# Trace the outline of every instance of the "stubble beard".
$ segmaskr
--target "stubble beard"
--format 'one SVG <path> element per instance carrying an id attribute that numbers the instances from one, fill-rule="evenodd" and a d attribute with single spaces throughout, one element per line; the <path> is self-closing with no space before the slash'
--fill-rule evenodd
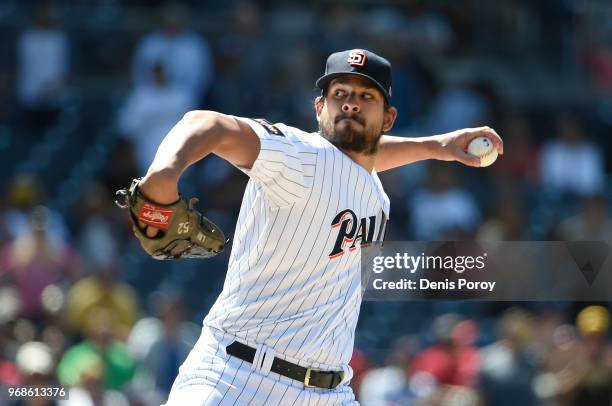
<path id="1" fill-rule="evenodd" d="M 355 129 L 353 125 L 337 128 L 336 124 L 345 116 L 339 116 L 333 123 L 333 120 L 326 120 L 322 118 L 319 123 L 319 133 L 332 144 L 342 150 L 360 153 L 367 155 L 374 155 L 378 150 L 379 142 L 383 132 L 381 127 L 379 130 L 368 128 L 362 119 L 358 118 L 353 118 L 365 128 L 362 130 Z"/>

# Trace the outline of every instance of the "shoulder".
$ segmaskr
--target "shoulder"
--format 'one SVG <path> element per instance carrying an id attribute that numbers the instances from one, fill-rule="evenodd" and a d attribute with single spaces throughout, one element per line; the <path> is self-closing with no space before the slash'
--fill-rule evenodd
<path id="1" fill-rule="evenodd" d="M 313 152 L 324 147 L 325 143 L 318 133 L 310 133 L 296 127 L 290 126 L 284 123 L 273 123 L 263 118 L 250 118 L 236 117 L 250 125 L 260 137 L 263 135 L 267 137 L 272 137 L 285 143 L 290 143 L 299 151 L 309 151 Z"/>
<path id="2" fill-rule="evenodd" d="M 275 123 L 274 125 L 282 131 L 297 147 L 302 149 L 305 152 L 318 153 L 327 150 L 328 154 L 329 152 L 342 153 L 337 148 L 324 138 L 317 132 L 311 132 L 305 131 L 296 127 L 290 126 L 283 123 Z"/>
<path id="3" fill-rule="evenodd" d="M 305 145 L 317 145 L 320 138 L 318 134 L 314 133 L 310 133 L 306 131 L 300 129 L 283 123 L 275 123 L 274 126 L 284 133 L 288 137 Z"/>

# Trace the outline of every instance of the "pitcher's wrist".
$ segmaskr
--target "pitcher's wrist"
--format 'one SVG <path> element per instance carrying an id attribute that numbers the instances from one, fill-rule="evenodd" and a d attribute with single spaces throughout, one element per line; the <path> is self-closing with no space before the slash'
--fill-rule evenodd
<path id="1" fill-rule="evenodd" d="M 170 204 L 175 202 L 179 199 L 178 188 L 178 183 L 179 175 L 175 173 L 175 171 L 169 169 L 161 170 L 152 170 L 150 169 L 140 183 L 139 186 L 140 191 L 148 198 L 160 204 Z"/>

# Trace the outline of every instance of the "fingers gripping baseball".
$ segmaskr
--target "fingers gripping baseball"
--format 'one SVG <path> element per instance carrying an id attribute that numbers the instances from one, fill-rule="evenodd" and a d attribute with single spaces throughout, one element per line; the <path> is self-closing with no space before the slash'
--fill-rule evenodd
<path id="1" fill-rule="evenodd" d="M 468 136 L 465 141 L 465 146 L 467 147 L 471 141 L 479 137 L 486 137 L 492 142 L 493 146 L 496 150 L 499 155 L 503 155 L 503 141 L 496 131 L 488 126 L 481 127 L 472 129 L 468 129 L 469 131 L 467 134 Z"/>
<path id="2" fill-rule="evenodd" d="M 490 165 L 494 162 L 499 154 L 503 154 L 503 142 L 497 133 L 489 127 L 481 127 L 477 128 L 469 128 L 456 131 L 444 136 L 448 137 L 446 141 L 447 148 L 450 150 L 451 159 L 472 167 L 482 167 Z"/>
<path id="3" fill-rule="evenodd" d="M 465 165 L 473 167 L 481 167 L 481 158 L 465 151 L 461 148 L 456 148 L 455 154 L 456 160 L 460 162 Z"/>
<path id="4" fill-rule="evenodd" d="M 479 166 L 484 167 L 488 166 L 494 163 L 498 156 L 498 152 L 493 143 L 491 138 L 483 136 L 479 136 L 481 137 L 474 138 L 469 144 L 467 148 L 467 152 L 473 156 L 478 157 L 480 161 Z"/>

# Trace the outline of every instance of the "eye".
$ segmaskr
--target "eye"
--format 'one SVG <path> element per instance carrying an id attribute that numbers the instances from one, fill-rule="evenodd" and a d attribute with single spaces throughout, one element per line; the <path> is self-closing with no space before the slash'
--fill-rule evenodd
<path id="1" fill-rule="evenodd" d="M 374 96 L 370 93 L 367 93 L 367 92 L 363 94 L 363 98 L 368 101 L 374 100 Z"/>
<path id="2" fill-rule="evenodd" d="M 334 96 L 337 97 L 343 97 L 346 93 L 345 91 L 341 89 L 338 89 L 334 91 Z"/>

